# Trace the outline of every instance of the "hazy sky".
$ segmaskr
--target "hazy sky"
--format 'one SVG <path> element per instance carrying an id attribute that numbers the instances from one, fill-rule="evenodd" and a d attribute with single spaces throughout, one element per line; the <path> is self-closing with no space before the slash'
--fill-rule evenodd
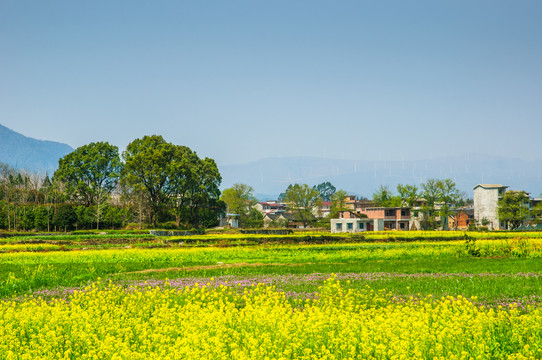
<path id="1" fill-rule="evenodd" d="M 95 141 L 109 141 L 123 150 L 131 140 L 149 134 L 160 134 L 170 142 L 189 146 L 201 156 L 210 156 L 222 164 L 241 163 L 263 158 L 306 155 L 362 159 L 415 159 L 470 152 L 504 155 L 528 159 L 541 158 L 542 112 L 542 1 L 457 0 L 399 1 L 180 1 L 52 1 L 0 0 L 0 123 L 28 136 L 67 143 L 76 147 Z"/>

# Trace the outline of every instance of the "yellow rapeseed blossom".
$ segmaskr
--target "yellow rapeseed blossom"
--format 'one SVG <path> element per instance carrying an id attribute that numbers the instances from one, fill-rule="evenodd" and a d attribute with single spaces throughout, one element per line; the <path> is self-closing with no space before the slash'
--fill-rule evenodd
<path id="1" fill-rule="evenodd" d="M 284 293 L 260 284 L 244 290 L 234 287 L 187 287 L 182 289 L 136 288 L 125 289 L 112 285 L 95 284 L 65 300 L 46 301 L 31 298 L 21 301 L 0 302 L 0 359 L 269 359 L 538 359 L 542 358 L 542 308 L 532 308 L 523 313 L 513 306 L 500 309 L 481 309 L 464 297 L 425 298 L 414 301 L 393 302 L 391 296 L 383 291 L 345 289 L 338 281 L 331 279 L 319 291 L 317 300 L 288 300 Z"/>

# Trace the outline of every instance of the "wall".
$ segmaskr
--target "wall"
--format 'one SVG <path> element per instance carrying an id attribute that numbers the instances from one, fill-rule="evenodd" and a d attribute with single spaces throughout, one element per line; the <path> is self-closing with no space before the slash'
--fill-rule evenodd
<path id="1" fill-rule="evenodd" d="M 500 226 L 498 218 L 498 208 L 499 192 L 499 188 L 489 188 L 477 187 L 474 191 L 474 203 L 475 219 L 477 222 L 478 226 L 482 226 L 482 219 L 486 219 L 490 221 L 490 224 L 488 225 L 489 229 L 500 229 Z"/>

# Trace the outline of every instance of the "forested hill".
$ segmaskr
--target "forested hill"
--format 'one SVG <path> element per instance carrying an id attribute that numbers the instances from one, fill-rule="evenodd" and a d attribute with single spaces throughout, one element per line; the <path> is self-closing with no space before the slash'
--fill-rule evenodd
<path id="1" fill-rule="evenodd" d="M 5 163 L 17 169 L 23 169 L 36 172 L 47 172 L 52 173 L 58 166 L 58 159 L 71 152 L 73 148 L 66 144 L 50 141 L 45 141 L 27 137 L 8 128 L 0 124 L 0 162 Z"/>

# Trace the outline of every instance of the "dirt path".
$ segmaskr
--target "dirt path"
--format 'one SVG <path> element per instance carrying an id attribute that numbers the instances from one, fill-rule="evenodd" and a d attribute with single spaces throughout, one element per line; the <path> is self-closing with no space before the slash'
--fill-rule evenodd
<path id="1" fill-rule="evenodd" d="M 172 271 L 185 271 L 204 270 L 215 269 L 228 268 L 251 267 L 274 266 L 286 266 L 290 267 L 297 266 L 310 265 L 314 263 L 291 263 L 287 264 L 283 263 L 249 263 L 243 262 L 241 263 L 236 263 L 209 265 L 205 265 L 185 267 L 164 268 L 160 269 L 149 269 L 137 271 L 113 274 L 116 275 L 137 274 L 152 273 Z"/>

